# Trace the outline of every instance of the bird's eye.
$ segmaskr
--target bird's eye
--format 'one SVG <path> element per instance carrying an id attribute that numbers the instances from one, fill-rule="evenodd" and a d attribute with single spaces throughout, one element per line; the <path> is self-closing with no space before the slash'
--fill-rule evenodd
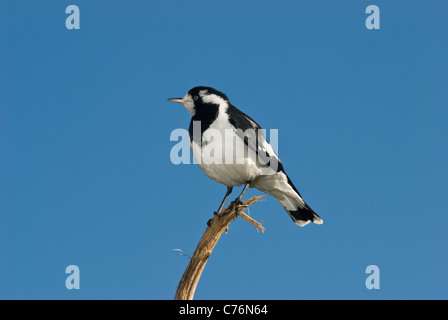
<path id="1" fill-rule="evenodd" d="M 193 100 L 194 98 L 194 100 L 198 100 L 198 96 L 194 96 Z"/>

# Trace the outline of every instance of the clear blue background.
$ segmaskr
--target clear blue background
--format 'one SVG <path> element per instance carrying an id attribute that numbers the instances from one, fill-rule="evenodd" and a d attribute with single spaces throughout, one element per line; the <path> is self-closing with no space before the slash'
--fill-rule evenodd
<path id="1" fill-rule="evenodd" d="M 263 235 L 241 218 L 231 224 L 229 233 L 223 235 L 208 263 L 197 288 L 195 299 L 447 299 L 448 154 L 447 150 L 448 52 L 446 19 L 447 1 L 22 1 L 0 1 L 0 299 L 172 299 L 188 260 L 171 249 L 181 249 L 191 255 L 226 188 L 208 179 L 196 165 L 172 165 L 170 133 L 176 128 L 187 128 L 191 117 L 181 105 L 168 102 L 166 98 L 182 96 L 196 85 L 212 86 L 228 94 L 232 103 L 255 118 L 266 129 L 279 129 L 279 154 L 290 177 L 310 205 L 323 217 L 324 225 L 296 226 L 272 196 L 251 207 L 250 214 L 267 228 Z M 81 11 L 81 30 L 67 30 L 65 7 L 76 3 Z M 374 3 L 381 9 L 381 30 L 367 30 L 365 8 Z M 81 290 L 67 290 L 65 268 L 74 263 L 81 271 Z M 380 290 L 366 290 L 366 266 L 374 264 L 380 268 Z M 262 194 L 251 189 L 245 197 Z"/>

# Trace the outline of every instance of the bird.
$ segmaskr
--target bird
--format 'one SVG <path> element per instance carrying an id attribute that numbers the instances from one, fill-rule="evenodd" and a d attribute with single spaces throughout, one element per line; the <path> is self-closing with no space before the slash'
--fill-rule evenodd
<path id="1" fill-rule="evenodd" d="M 297 225 L 302 227 L 312 222 L 316 224 L 322 224 L 323 220 L 305 201 L 286 173 L 283 165 L 273 148 L 268 142 L 262 129 L 258 123 L 249 116 L 231 104 L 227 95 L 211 87 L 203 86 L 198 86 L 189 90 L 183 98 L 168 98 L 172 102 L 180 103 L 191 113 L 191 119 L 189 127 L 190 148 L 197 164 L 209 178 L 227 187 L 227 190 L 218 210 L 214 214 L 219 214 L 235 187 L 244 185 L 241 194 L 235 199 L 234 203 L 241 203 L 242 196 L 248 188 L 255 188 L 275 198 L 281 205 Z"/>

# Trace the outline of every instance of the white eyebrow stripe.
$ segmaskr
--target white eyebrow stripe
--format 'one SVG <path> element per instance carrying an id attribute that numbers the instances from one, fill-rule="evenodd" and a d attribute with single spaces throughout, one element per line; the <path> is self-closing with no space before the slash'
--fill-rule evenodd
<path id="1" fill-rule="evenodd" d="M 220 105 L 227 105 L 227 101 L 225 100 L 221 97 L 215 94 L 210 94 L 208 95 L 202 96 L 202 99 L 204 103 L 210 103 Z M 202 91 L 201 92 L 202 94 Z"/>

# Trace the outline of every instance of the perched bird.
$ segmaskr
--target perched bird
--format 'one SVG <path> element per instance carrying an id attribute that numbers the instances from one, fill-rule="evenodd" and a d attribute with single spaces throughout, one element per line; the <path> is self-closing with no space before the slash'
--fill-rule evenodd
<path id="1" fill-rule="evenodd" d="M 232 105 L 226 95 L 210 87 L 199 86 L 193 88 L 182 98 L 170 98 L 169 101 L 182 103 L 192 116 L 189 128 L 190 146 L 194 157 L 199 166 L 208 177 L 221 184 L 227 186 L 227 191 L 217 213 L 220 212 L 235 186 L 245 185 L 242 192 L 235 201 L 240 202 L 243 194 L 248 187 L 255 188 L 276 198 L 297 225 L 304 226 L 311 222 L 322 224 L 323 220 L 316 214 L 304 200 L 286 173 L 282 164 L 272 147 L 268 142 L 260 126 L 250 117 Z"/>

